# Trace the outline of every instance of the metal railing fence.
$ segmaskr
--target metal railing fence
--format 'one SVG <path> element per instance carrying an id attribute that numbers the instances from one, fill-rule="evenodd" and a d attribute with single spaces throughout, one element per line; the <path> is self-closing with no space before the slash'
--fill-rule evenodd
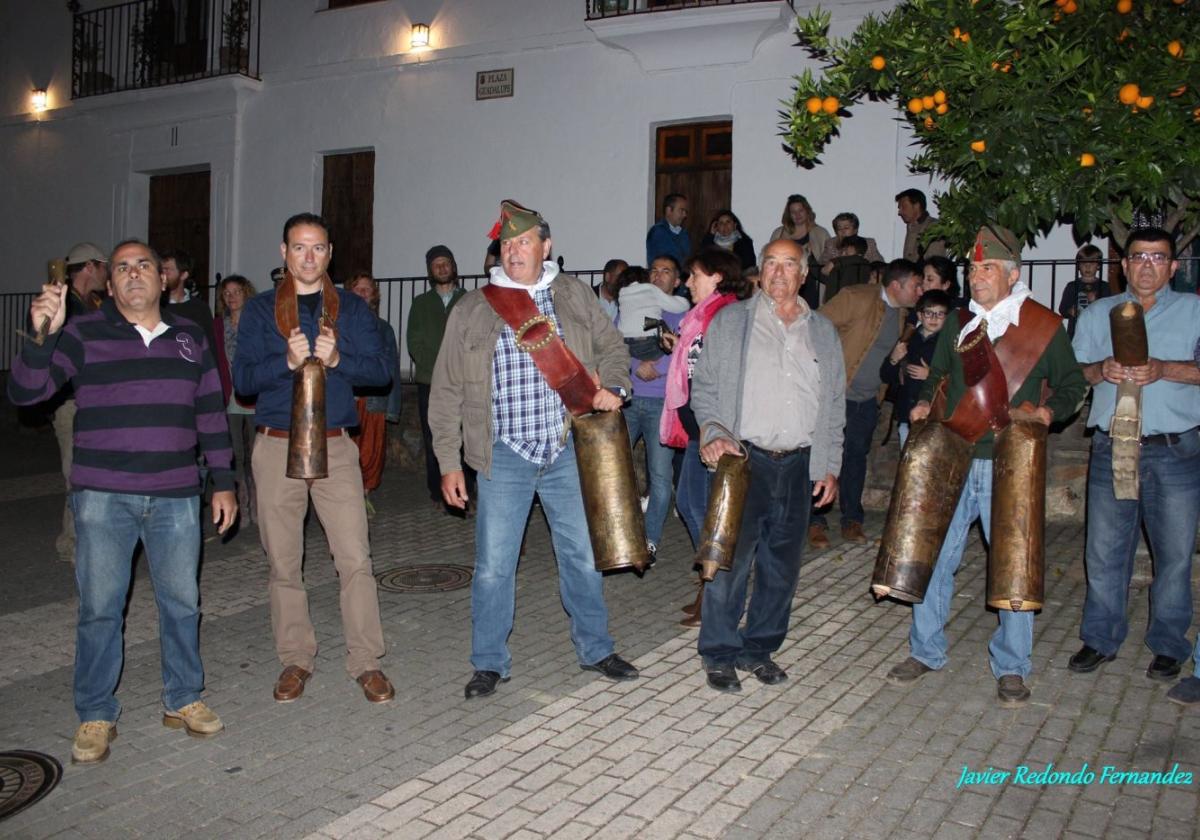
<path id="1" fill-rule="evenodd" d="M 72 59 L 72 99 L 126 90 L 142 89 L 219 76 L 237 74 L 258 78 L 261 37 L 261 0 L 210 0 L 204 3 L 177 4 L 160 0 L 134 0 L 128 2 L 76 13 L 73 20 Z"/>
<path id="2" fill-rule="evenodd" d="M 737 5 L 760 2 L 777 2 L 777 0 L 585 0 L 586 19 L 591 20 L 702 7 Z M 794 6 L 792 0 L 788 0 L 790 6 Z"/>
<path id="3" fill-rule="evenodd" d="M 400 345 L 401 372 L 406 382 L 412 379 L 413 367 L 406 351 L 407 325 L 408 315 L 413 299 L 429 289 L 428 278 L 422 277 L 378 278 L 381 293 L 380 316 L 391 324 L 397 335 Z M 0 371 L 8 371 L 24 340 L 17 331 L 27 329 L 28 311 L 36 292 L 0 293 Z M 1037 298 L 1057 311 L 1063 289 L 1075 276 L 1074 260 L 1033 260 L 1022 263 L 1022 276 Z M 1179 257 L 1180 267 L 1173 280 L 1174 286 L 1181 291 L 1196 292 L 1200 281 L 1200 257 Z M 567 272 L 594 288 L 602 281 L 602 269 Z M 462 288 L 473 290 L 485 284 L 488 276 L 481 274 L 460 276 Z M 1116 262 L 1104 261 L 1101 279 L 1106 285 L 1117 266 Z M 209 286 L 209 305 L 213 307 L 220 278 Z M 966 290 L 965 271 L 960 270 L 960 285 Z"/>

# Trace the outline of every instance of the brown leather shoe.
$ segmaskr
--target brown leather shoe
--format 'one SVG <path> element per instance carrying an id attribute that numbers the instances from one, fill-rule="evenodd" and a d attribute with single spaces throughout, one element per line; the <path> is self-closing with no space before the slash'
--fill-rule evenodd
<path id="1" fill-rule="evenodd" d="M 867 543 L 867 537 L 860 522 L 850 522 L 842 526 L 841 531 L 842 538 L 846 541 L 857 543 Z"/>
<path id="2" fill-rule="evenodd" d="M 382 671 L 378 670 L 370 670 L 359 675 L 356 680 L 363 690 L 365 698 L 372 703 L 383 703 L 391 701 L 394 697 L 394 688 Z"/>
<path id="3" fill-rule="evenodd" d="M 290 703 L 301 697 L 304 692 L 306 682 L 311 676 L 311 672 L 296 665 L 289 665 L 284 668 L 277 679 L 273 693 L 274 699 L 280 703 Z"/>
<path id="4" fill-rule="evenodd" d="M 815 549 L 822 550 L 830 547 L 830 542 L 826 532 L 825 526 L 820 524 L 813 524 L 809 526 L 808 535 L 809 546 Z"/>

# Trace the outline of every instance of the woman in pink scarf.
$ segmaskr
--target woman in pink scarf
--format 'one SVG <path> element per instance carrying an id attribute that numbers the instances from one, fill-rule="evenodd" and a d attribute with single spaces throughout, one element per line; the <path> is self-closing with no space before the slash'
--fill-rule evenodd
<path id="1" fill-rule="evenodd" d="M 710 475 L 699 459 L 699 428 L 690 406 L 690 387 L 692 375 L 703 348 L 704 334 L 716 313 L 731 302 L 749 297 L 753 288 L 743 279 L 740 261 L 732 253 L 716 248 L 706 248 L 688 261 L 689 278 L 687 284 L 695 305 L 682 319 L 667 375 L 666 391 L 660 425 L 660 440 L 664 445 L 685 449 L 676 492 L 676 505 L 695 546 L 699 545 L 708 499 Z M 682 622 L 687 626 L 699 626 L 701 591 L 694 604 L 684 609 L 692 614 Z"/>

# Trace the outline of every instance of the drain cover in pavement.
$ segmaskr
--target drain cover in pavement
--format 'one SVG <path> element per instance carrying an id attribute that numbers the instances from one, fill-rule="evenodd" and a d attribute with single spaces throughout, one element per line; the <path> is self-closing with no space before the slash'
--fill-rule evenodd
<path id="1" fill-rule="evenodd" d="M 58 784 L 62 773 L 61 764 L 51 756 L 31 751 L 0 752 L 0 820 L 10 817 L 42 798 Z"/>
<path id="2" fill-rule="evenodd" d="M 470 584 L 473 572 L 470 567 L 452 564 L 426 564 L 393 568 L 376 574 L 379 585 L 382 589 L 393 592 L 416 593 L 444 592 L 462 588 Z"/>

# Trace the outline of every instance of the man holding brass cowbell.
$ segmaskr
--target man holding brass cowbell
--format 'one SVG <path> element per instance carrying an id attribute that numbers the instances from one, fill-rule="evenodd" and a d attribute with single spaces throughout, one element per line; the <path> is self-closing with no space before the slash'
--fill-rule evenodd
<path id="1" fill-rule="evenodd" d="M 563 273 L 551 258 L 550 227 L 537 212 L 505 200 L 492 236 L 500 241 L 501 264 L 492 267 L 489 285 L 466 294 L 450 313 L 433 373 L 428 416 L 446 504 L 463 510 L 469 500 L 460 456 L 478 472 L 475 571 L 472 583 L 472 674 L 463 691 L 467 699 L 491 695 L 510 675 L 512 660 L 507 643 L 514 623 L 516 569 L 524 530 L 536 491 L 550 527 L 562 599 L 580 667 L 617 681 L 636 678 L 639 672 L 614 652 L 604 596 L 597 537 L 620 539 L 638 555 L 629 559 L 636 569 L 644 567 L 647 554 L 627 435 L 619 410 L 630 386 L 628 352 L 616 327 L 587 285 Z M 587 426 L 616 422 L 609 439 L 628 466 L 628 491 L 606 501 L 627 506 L 617 515 L 599 516 L 585 497 L 589 479 Z"/>
<path id="2" fill-rule="evenodd" d="M 1173 237 L 1158 228 L 1142 228 L 1131 232 L 1122 264 L 1129 286 L 1122 295 L 1097 300 L 1079 315 L 1073 346 L 1094 391 L 1088 425 L 1094 427 L 1089 468 L 1086 554 L 1087 590 L 1080 631 L 1083 647 L 1069 660 L 1069 670 L 1085 674 L 1114 659 L 1127 634 L 1128 589 L 1143 524 L 1154 556 L 1154 575 L 1150 590 L 1150 618 L 1144 641 L 1154 655 L 1145 674 L 1152 679 L 1173 681 L 1193 649 L 1187 638 L 1192 618 L 1191 572 L 1200 503 L 1200 370 L 1191 358 L 1200 335 L 1200 297 L 1171 290 L 1170 279 L 1178 267 Z M 1200 702 L 1200 681 L 1193 677 L 1175 687 L 1169 697 L 1182 691 L 1184 703 Z"/>
<path id="3" fill-rule="evenodd" d="M 785 638 L 804 551 L 811 504 L 830 504 L 837 495 L 842 456 L 846 380 L 841 343 L 832 322 L 809 308 L 799 294 L 809 270 L 802 246 L 787 238 L 772 241 L 763 251 L 760 283 L 762 294 L 726 306 L 712 319 L 692 381 L 691 406 L 700 427 L 700 458 L 713 469 L 725 455 L 749 457 L 749 478 L 731 569 L 717 572 L 703 593 L 699 647 L 710 687 L 727 693 L 741 690 L 737 669 L 751 672 L 763 684 L 778 684 L 788 676 L 771 658 Z M 756 582 L 747 607 L 746 597 L 751 568 Z M 743 613 L 747 624 L 738 629 Z"/>
<path id="4" fill-rule="evenodd" d="M 1032 299 L 1030 290 L 1020 279 L 1020 242 L 1011 231 L 990 223 L 979 230 L 971 251 L 969 312 L 951 312 L 936 346 L 928 379 L 909 419 L 915 423 L 904 450 L 872 584 L 873 592 L 914 603 L 908 659 L 889 670 L 890 681 L 904 685 L 946 665 L 948 644 L 944 630 L 953 596 L 953 578 L 960 564 L 971 524 L 978 518 L 989 546 L 987 604 L 999 611 L 999 625 L 990 639 L 989 654 L 1000 706 L 1017 707 L 1028 702 L 1034 614 L 1044 603 L 1044 526 L 1046 434 L 1052 420 L 1067 420 L 1079 407 L 1087 388 L 1059 316 Z M 930 406 L 940 409 L 944 388 L 945 421 Z"/>
<path id="5" fill-rule="evenodd" d="M 276 289 L 248 299 L 240 321 L 234 371 L 236 391 L 257 397 L 255 419 L 258 436 L 252 456 L 261 538 L 269 563 L 269 594 L 272 628 L 282 670 L 274 687 L 274 700 L 284 703 L 299 699 L 312 672 L 317 648 L 302 573 L 305 516 L 310 497 L 326 533 L 339 580 L 342 622 L 347 648 L 346 668 L 372 704 L 391 701 L 395 690 L 378 665 L 385 649 L 371 559 L 358 450 L 346 431 L 358 423 L 352 388 L 388 385 L 390 374 L 375 316 L 358 296 L 333 286 L 327 271 L 333 253 L 327 225 L 319 216 L 306 213 L 291 217 L 285 224 L 281 249 L 287 271 Z"/>

